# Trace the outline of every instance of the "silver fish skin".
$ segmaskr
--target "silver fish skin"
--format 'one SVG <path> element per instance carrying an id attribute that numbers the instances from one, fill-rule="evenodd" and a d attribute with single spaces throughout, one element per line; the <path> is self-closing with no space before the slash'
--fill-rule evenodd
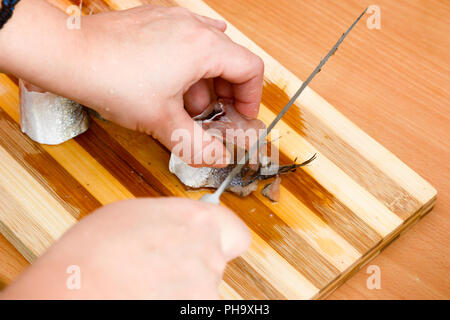
<path id="1" fill-rule="evenodd" d="M 20 79 L 19 83 L 20 93 L 20 120 L 21 130 L 33 140 L 42 144 L 55 145 L 62 143 L 84 132 L 89 128 L 90 118 L 85 107 L 69 99 L 48 92 L 44 92 Z"/>

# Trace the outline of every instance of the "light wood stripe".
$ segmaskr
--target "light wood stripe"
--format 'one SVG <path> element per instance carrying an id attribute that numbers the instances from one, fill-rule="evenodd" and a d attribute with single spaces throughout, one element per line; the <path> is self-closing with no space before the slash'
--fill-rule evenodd
<path id="1" fill-rule="evenodd" d="M 221 298 L 221 299 L 228 300 L 243 300 L 243 298 L 239 295 L 238 295 L 236 291 L 229 286 L 225 281 L 222 281 L 219 286 L 219 294 Z"/>
<path id="2" fill-rule="evenodd" d="M 10 240 L 14 237 L 14 243 L 20 243 L 20 247 L 15 246 L 28 261 L 32 261 L 41 254 L 70 227 L 75 224 L 76 219 L 70 215 L 60 203 L 54 198 L 4 149 L 0 146 L 0 182 L 2 199 L 2 204 L 0 207 L 0 221 L 2 228 L 2 233 Z"/>
<path id="3" fill-rule="evenodd" d="M 0 145 L 45 188 L 47 192 L 60 202 L 64 207 L 74 218 L 79 219 L 85 215 L 100 207 L 100 202 L 96 199 L 75 179 L 50 156 L 39 144 L 34 142 L 21 132 L 19 125 L 0 108 L 0 134 L 2 138 L 0 141 Z"/>

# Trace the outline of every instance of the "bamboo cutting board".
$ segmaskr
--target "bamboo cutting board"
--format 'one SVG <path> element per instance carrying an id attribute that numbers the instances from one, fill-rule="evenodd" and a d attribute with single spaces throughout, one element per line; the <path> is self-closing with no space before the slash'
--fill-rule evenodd
<path id="1" fill-rule="evenodd" d="M 235 211 L 252 230 L 253 242 L 248 252 L 231 263 L 226 271 L 220 292 L 224 298 L 307 299 L 324 297 L 432 208 L 437 192 L 425 181 L 394 156 L 350 122 L 312 90 L 306 90 L 276 129 L 281 131 L 280 147 L 282 163 L 292 162 L 297 156 L 301 160 L 316 152 L 319 156 L 311 165 L 283 178 L 280 203 L 272 204 L 257 192 L 246 200 L 227 193 L 223 198 L 223 204 Z M 169 152 L 147 136 L 126 130 L 112 124 L 95 120 L 88 132 L 59 146 L 45 146 L 34 143 L 21 133 L 18 124 L 18 86 L 8 77 L 0 75 L 0 230 L 30 262 L 38 256 L 68 228 L 85 215 L 101 205 L 125 198 L 175 195 L 184 197 L 199 198 L 204 192 L 187 192 L 177 179 L 168 172 Z M 236 29 L 229 25 L 227 33 L 236 41 L 249 48 L 264 59 L 266 66 L 266 79 L 260 117 L 265 122 L 269 124 L 302 82 Z M 115 0 L 104 3 L 99 1 L 85 1 L 85 12 L 127 8 L 138 5 L 138 1 Z M 201 14 L 218 18 L 218 14 L 199 0 L 158 1 L 168 5 L 179 4 Z M 65 1 L 51 0 L 63 10 L 72 3 Z"/>

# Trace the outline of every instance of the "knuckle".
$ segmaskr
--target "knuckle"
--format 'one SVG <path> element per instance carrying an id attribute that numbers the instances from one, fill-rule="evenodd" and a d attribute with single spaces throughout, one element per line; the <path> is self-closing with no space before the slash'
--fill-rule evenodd
<path id="1" fill-rule="evenodd" d="M 265 65 L 263 59 L 256 55 L 254 55 L 253 64 L 255 71 L 259 74 L 264 73 Z"/>
<path id="2" fill-rule="evenodd" d="M 210 47 L 214 46 L 219 40 L 219 38 L 216 32 L 215 32 L 209 28 L 202 26 L 197 30 L 197 38 L 198 40 L 203 46 Z"/>

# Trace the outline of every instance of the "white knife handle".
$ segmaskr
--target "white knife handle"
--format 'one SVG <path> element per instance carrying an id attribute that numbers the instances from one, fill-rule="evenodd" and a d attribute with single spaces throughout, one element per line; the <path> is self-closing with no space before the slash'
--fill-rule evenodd
<path id="1" fill-rule="evenodd" d="M 217 194 L 216 192 L 211 194 L 206 194 L 200 198 L 200 201 L 210 203 L 219 205 L 220 203 L 220 194 Z"/>

